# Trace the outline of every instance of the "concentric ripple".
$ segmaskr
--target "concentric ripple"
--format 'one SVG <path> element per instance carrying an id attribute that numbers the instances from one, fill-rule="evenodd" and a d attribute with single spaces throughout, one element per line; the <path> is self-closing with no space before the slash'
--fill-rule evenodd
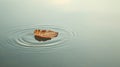
<path id="1" fill-rule="evenodd" d="M 42 46 L 40 47 L 45 46 L 59 45 L 65 42 L 70 39 L 73 35 L 72 32 L 65 29 L 61 27 L 56 26 L 44 25 L 38 25 L 36 26 L 26 26 L 18 28 L 14 28 L 16 29 L 10 32 L 9 33 L 7 37 L 8 37 L 8 41 L 6 41 L 10 44 L 14 44 L 15 45 L 13 46 L 18 45 L 29 47 Z M 35 29 L 42 29 L 40 30 L 44 29 L 47 30 L 51 30 L 55 31 L 59 33 L 58 36 L 50 40 L 44 41 L 39 41 L 35 40 L 33 32 Z"/>

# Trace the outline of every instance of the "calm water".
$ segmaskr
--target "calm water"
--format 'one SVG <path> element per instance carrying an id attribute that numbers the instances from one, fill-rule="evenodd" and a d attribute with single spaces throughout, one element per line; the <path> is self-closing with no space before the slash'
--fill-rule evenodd
<path id="1" fill-rule="evenodd" d="M 104 0 L 95 0 L 97 1 L 91 0 L 92 1 L 87 0 L 83 1 L 77 0 L 45 0 L 47 1 L 41 0 L 9 0 L 0 0 L 0 67 L 120 67 L 120 52 L 119 54 L 120 48 L 120 12 L 119 3 L 120 1 L 116 0 L 110 0 L 112 1 Z M 39 42 L 34 39 L 33 33 L 34 29 L 50 29 L 59 32 L 59 36 L 58 37 L 48 41 L 44 42 Z"/>

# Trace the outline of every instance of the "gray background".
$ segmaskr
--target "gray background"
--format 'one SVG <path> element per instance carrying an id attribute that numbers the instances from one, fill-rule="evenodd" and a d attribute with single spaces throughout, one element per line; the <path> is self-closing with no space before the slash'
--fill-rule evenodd
<path id="1" fill-rule="evenodd" d="M 118 0 L 0 0 L 0 67 L 120 67 L 120 25 L 120 1 Z M 9 34 L 4 32 L 12 30 L 11 29 L 11 28 L 23 26 L 24 25 L 54 25 L 71 28 L 75 33 L 76 31 L 76 36 L 71 40 L 70 41 L 63 44 L 65 46 L 56 47 L 43 52 L 39 51 L 39 49 L 25 48 L 15 49 L 17 48 L 3 42 L 6 38 L 5 36 Z"/>

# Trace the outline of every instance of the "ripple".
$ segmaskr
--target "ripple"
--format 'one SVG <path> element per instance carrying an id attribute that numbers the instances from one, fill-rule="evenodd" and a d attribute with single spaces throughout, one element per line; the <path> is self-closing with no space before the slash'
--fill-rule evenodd
<path id="1" fill-rule="evenodd" d="M 30 47 L 44 47 L 49 46 L 60 45 L 71 39 L 74 35 L 73 32 L 72 32 L 68 30 L 67 29 L 67 28 L 60 27 L 51 25 L 39 25 L 35 26 L 26 26 L 14 28 L 14 30 L 10 31 L 8 35 L 7 34 L 8 39 L 7 37 L 7 43 L 8 43 L 14 46 L 18 46 L 19 44 L 19 46 Z M 58 36 L 50 40 L 44 41 L 39 41 L 35 40 L 33 32 L 35 29 L 40 29 L 51 30 L 55 31 L 59 33 Z"/>

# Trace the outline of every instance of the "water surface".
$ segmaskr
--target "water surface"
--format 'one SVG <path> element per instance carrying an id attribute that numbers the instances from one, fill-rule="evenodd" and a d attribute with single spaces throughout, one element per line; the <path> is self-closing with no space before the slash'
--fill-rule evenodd
<path id="1" fill-rule="evenodd" d="M 110 0 L 112 1 L 104 0 L 83 0 L 85 1 L 77 0 L 46 0 L 15 0 L 0 0 L 0 67 L 120 67 L 120 63 L 119 65 L 120 59 L 120 52 L 119 54 L 120 48 L 120 25 L 120 14 L 119 3 L 120 1 L 116 0 Z M 52 40 L 44 42 L 45 43 L 38 43 L 38 41 L 34 40 L 32 31 L 33 32 L 35 28 L 51 29 L 56 31 L 60 33 L 60 35 L 56 38 Z M 49 26 L 43 26 L 45 25 L 51 25 Z"/>

